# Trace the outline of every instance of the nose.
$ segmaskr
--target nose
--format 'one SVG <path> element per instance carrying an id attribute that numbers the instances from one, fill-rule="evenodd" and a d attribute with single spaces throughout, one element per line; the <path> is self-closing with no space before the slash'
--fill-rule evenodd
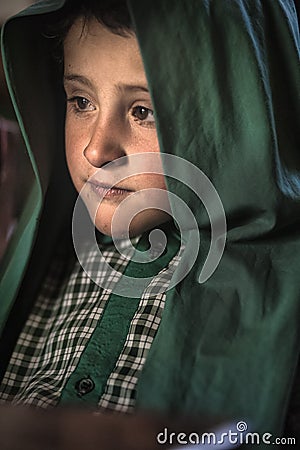
<path id="1" fill-rule="evenodd" d="M 91 131 L 90 139 L 87 145 L 83 150 L 83 154 L 90 164 L 96 168 L 104 167 L 108 163 L 126 155 L 126 152 L 123 145 L 125 142 L 126 132 L 120 123 L 109 121 L 102 122 L 99 120 Z"/>

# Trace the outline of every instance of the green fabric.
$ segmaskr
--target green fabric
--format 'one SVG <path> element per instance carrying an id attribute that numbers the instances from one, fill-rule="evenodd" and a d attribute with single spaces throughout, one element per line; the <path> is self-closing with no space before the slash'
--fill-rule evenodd
<path id="1" fill-rule="evenodd" d="M 1 332 L 10 310 L 15 294 L 17 287 L 26 267 L 29 252 L 32 246 L 32 242 L 36 226 L 38 206 L 40 202 L 40 196 L 36 184 L 34 184 L 31 192 L 24 208 L 17 228 L 17 232 L 13 237 L 13 239 L 8 248 L 1 263 L 0 272 L 0 300 L 0 332 Z"/>
<path id="2" fill-rule="evenodd" d="M 293 2 L 288 0 L 227 0 L 153 0 L 145 6 L 143 2 L 130 0 L 129 5 L 135 24 L 155 109 L 161 151 L 183 157 L 195 164 L 211 179 L 221 198 L 226 214 L 228 229 L 227 244 L 221 263 L 211 278 L 202 285 L 197 282 L 209 246 L 210 224 L 202 203 L 185 186 L 174 180 L 168 180 L 168 187 L 187 203 L 196 217 L 201 235 L 201 249 L 194 267 L 182 283 L 169 292 L 161 324 L 137 387 L 137 400 L 139 409 L 181 413 L 202 413 L 246 420 L 258 431 L 279 434 L 282 429 L 299 352 L 299 281 L 300 230 L 299 91 L 299 34 Z M 43 134 L 43 142 L 32 140 L 31 144 L 44 190 L 48 183 L 50 159 L 46 164 L 44 159 L 54 147 L 57 158 L 61 153 L 63 123 L 57 113 L 63 106 L 62 94 L 56 80 L 46 75 L 45 69 L 50 63 L 46 56 L 47 46 L 38 32 L 39 16 L 12 20 L 5 28 L 4 47 L 12 81 L 22 112 L 27 114 L 29 102 L 39 105 L 39 95 L 43 92 L 43 101 L 49 101 L 45 120 L 45 112 L 31 107 L 27 126 L 33 135 Z M 24 49 L 23 77 L 15 77 L 18 68 L 14 56 Z M 59 204 L 69 205 L 67 196 L 50 197 L 45 208 L 55 200 Z M 29 36 L 27 42 L 39 43 L 32 53 L 28 53 L 24 36 Z M 39 14 L 55 3 L 42 3 L 36 6 Z M 42 130 L 32 130 L 29 123 L 42 123 Z M 25 79 L 34 85 L 34 92 L 24 88 Z M 40 65 L 37 79 L 33 62 L 37 57 Z M 58 130 L 58 136 L 51 136 L 54 129 Z"/>
<path id="3" fill-rule="evenodd" d="M 107 380 L 114 368 L 125 343 L 128 333 L 131 321 L 140 302 L 140 298 L 125 298 L 115 294 L 112 294 L 107 302 L 103 315 L 81 357 L 79 364 L 68 380 L 63 390 L 60 400 L 60 404 L 85 404 L 89 406 L 97 407 L 99 400 L 104 392 Z M 144 269 L 141 264 L 130 261 L 125 269 L 124 274 L 129 277 L 148 277 L 158 273 L 161 268 L 166 266 L 176 254 L 179 249 L 177 234 L 172 232 L 170 237 L 171 243 L 167 250 L 162 256 L 151 263 Z M 86 378 L 91 378 L 95 384 L 95 389 L 81 397 L 77 396 L 75 386 L 78 381 Z M 137 250 L 144 251 L 148 249 L 148 241 L 143 237 L 137 246 Z"/>
<path id="4" fill-rule="evenodd" d="M 204 250 L 200 251 L 199 260 L 183 283 L 169 294 L 161 325 L 146 362 L 143 375 L 138 386 L 138 405 L 143 408 L 175 412 L 213 414 L 247 420 L 259 431 L 280 432 L 285 415 L 290 388 L 299 352 L 299 285 L 298 281 L 300 248 L 299 229 L 300 205 L 299 150 L 299 62 L 298 57 L 299 37 L 295 23 L 289 21 L 293 12 L 292 2 L 260 1 L 153 1 L 148 4 L 146 16 L 140 2 L 131 0 L 131 6 L 156 112 L 161 151 L 185 157 L 203 170 L 217 188 L 225 209 L 228 228 L 226 249 L 218 269 L 203 286 L 197 282 Z M 171 181 L 168 188 L 179 194 L 193 210 L 201 231 L 202 245 L 207 239 L 208 220 L 199 200 L 192 198 L 186 187 Z"/>
<path id="5" fill-rule="evenodd" d="M 22 216 L 8 249 L 8 253 L 1 262 L 0 275 L 1 273 L 0 292 L 1 312 L 0 333 L 3 328 L 13 304 L 17 297 L 21 308 L 25 311 L 27 303 L 30 306 L 43 278 L 58 235 L 71 214 L 74 191 L 65 163 L 63 148 L 64 142 L 64 129 L 63 124 L 64 110 L 61 81 L 57 79 L 57 74 L 51 70 L 52 55 L 49 49 L 49 40 L 41 39 L 40 18 L 38 14 L 55 9 L 62 5 L 63 1 L 51 2 L 45 5 L 35 4 L 26 11 L 11 19 L 3 26 L 1 36 L 1 45 L 3 57 L 3 63 L 14 108 L 27 149 L 34 176 L 31 189 L 25 200 Z M 57 105 L 52 94 L 53 89 L 60 98 Z M 20 320 L 14 322 L 17 331 L 23 317 L 20 313 Z M 43 55 L 36 64 L 38 52 Z M 32 254 L 30 266 L 29 261 L 30 252 Z M 23 39 L 26 34 L 28 41 Z M 17 86 L 21 88 L 16 93 Z M 55 161 L 55 166 L 53 171 L 53 161 Z"/>

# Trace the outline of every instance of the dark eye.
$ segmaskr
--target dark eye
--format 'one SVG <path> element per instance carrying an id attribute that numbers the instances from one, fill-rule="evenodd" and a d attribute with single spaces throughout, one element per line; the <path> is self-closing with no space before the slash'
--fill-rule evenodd
<path id="1" fill-rule="evenodd" d="M 148 122 L 154 122 L 154 114 L 152 110 L 148 108 L 141 106 L 135 106 L 132 111 L 132 115 L 138 119 L 138 120 Z"/>
<path id="2" fill-rule="evenodd" d="M 71 98 L 68 98 L 67 100 L 69 104 L 73 105 L 74 109 L 78 111 L 78 112 L 91 111 L 95 110 L 95 107 L 87 98 L 79 96 L 75 96 Z"/>
<path id="3" fill-rule="evenodd" d="M 77 97 L 76 99 L 76 103 L 79 109 L 87 109 L 90 103 L 86 98 L 82 97 Z"/>

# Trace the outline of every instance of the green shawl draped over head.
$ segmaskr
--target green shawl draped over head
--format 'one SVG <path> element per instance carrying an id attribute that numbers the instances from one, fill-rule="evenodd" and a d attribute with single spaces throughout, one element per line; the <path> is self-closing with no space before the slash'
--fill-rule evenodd
<path id="1" fill-rule="evenodd" d="M 282 429 L 299 354 L 300 291 L 299 286 L 300 246 L 299 32 L 293 0 L 153 0 L 147 3 L 129 0 L 128 5 L 136 30 L 154 106 L 161 152 L 182 157 L 194 164 L 207 175 L 217 189 L 225 210 L 228 230 L 225 250 L 218 268 L 205 283 L 199 283 L 199 275 L 210 244 L 210 222 L 204 207 L 185 184 L 168 178 L 168 187 L 190 207 L 197 221 L 201 237 L 201 244 L 197 261 L 185 279 L 169 292 L 162 320 L 137 386 L 137 409 L 178 413 L 216 415 L 249 422 L 257 431 L 279 433 Z M 7 23 L 2 36 L 6 70 L 19 121 L 26 141 L 34 173 L 31 190 L 19 225 L 2 266 L 1 303 L 0 310 L 4 324 L 19 287 L 19 309 L 26 311 L 26 299 L 36 293 L 61 226 L 70 217 L 74 194 L 64 163 L 63 148 L 63 92 L 52 68 L 49 44 L 40 31 L 41 15 L 59 9 L 64 2 L 57 0 L 38 3 Z M 31 261 L 26 263 L 35 237 Z M 25 268 L 27 275 L 20 285 Z"/>

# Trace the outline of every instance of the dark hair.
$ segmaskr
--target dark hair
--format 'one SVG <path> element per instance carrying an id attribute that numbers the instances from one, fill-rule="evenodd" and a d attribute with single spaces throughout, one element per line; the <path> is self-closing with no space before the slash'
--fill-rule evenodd
<path id="1" fill-rule="evenodd" d="M 63 59 L 63 44 L 68 32 L 78 17 L 83 17 L 83 31 L 92 18 L 96 18 L 100 24 L 108 28 L 111 32 L 125 37 L 135 32 L 134 31 L 129 12 L 127 7 L 126 0 L 67 0 L 65 4 L 61 10 L 53 15 L 47 20 L 45 37 L 53 39 L 54 50 L 53 50 L 55 58 L 61 63 Z"/>

